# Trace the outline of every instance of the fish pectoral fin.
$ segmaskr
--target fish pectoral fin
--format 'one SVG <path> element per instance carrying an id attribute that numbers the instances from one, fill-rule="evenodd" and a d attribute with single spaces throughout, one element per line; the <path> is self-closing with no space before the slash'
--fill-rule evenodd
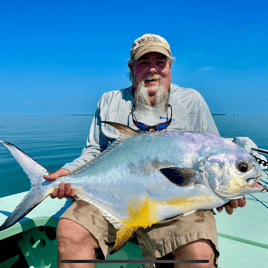
<path id="1" fill-rule="evenodd" d="M 228 197 L 229 200 L 235 200 L 244 198 L 244 196 L 237 196 L 233 197 Z"/>
<path id="2" fill-rule="evenodd" d="M 184 217 L 192 214 L 197 210 L 194 210 L 186 213 L 183 213 L 183 215 Z"/>
<path id="3" fill-rule="evenodd" d="M 116 252 L 124 246 L 135 232 L 137 231 L 138 227 L 133 227 L 125 225 L 118 231 L 117 230 L 116 241 L 116 242 L 111 252 L 110 251 L 110 255 L 114 254 Z"/>
<path id="4" fill-rule="evenodd" d="M 140 133 L 125 125 L 119 123 L 106 121 L 101 121 L 101 123 L 107 124 L 115 128 L 119 133 L 119 138 L 122 140 L 126 140 L 132 137 L 132 136 L 139 135 Z"/>
<path id="5" fill-rule="evenodd" d="M 201 172 L 200 171 L 193 169 L 188 168 L 168 167 L 169 168 L 164 168 L 160 169 L 160 172 L 173 183 L 177 185 L 177 186 L 184 187 L 190 186 L 197 182 L 196 175 L 197 175 Z"/>

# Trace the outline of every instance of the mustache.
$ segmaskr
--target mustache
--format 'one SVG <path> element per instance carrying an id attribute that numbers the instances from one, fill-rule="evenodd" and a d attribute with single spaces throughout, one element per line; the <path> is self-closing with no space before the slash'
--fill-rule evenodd
<path id="1" fill-rule="evenodd" d="M 145 82 L 146 81 L 157 80 L 161 80 L 162 78 L 162 76 L 158 74 L 152 74 L 154 75 L 149 75 L 146 77 L 145 78 L 143 81 Z"/>

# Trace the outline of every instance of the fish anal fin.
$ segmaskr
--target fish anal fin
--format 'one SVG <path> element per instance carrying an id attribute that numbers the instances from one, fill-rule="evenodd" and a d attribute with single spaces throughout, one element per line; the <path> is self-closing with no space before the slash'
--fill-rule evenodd
<path id="1" fill-rule="evenodd" d="M 168 167 L 169 168 L 164 168 L 160 169 L 160 172 L 173 183 L 180 187 L 185 187 L 193 185 L 197 180 L 196 175 L 200 173 L 200 171 L 193 169 L 188 168 Z"/>
<path id="2" fill-rule="evenodd" d="M 131 138 L 133 136 L 140 134 L 140 133 L 125 125 L 119 123 L 106 121 L 101 121 L 101 123 L 107 124 L 115 128 L 119 133 L 119 138 L 125 140 Z"/>
<path id="3" fill-rule="evenodd" d="M 138 227 L 134 227 L 126 225 L 124 225 L 118 232 L 117 230 L 116 241 L 116 242 L 111 252 L 110 251 L 110 255 L 114 254 L 116 252 L 124 246 L 129 240 L 133 234 L 137 231 Z"/>

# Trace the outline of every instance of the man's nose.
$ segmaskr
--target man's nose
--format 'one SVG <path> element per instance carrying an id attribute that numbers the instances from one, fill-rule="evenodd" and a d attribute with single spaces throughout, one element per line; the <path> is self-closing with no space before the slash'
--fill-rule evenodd
<path id="1" fill-rule="evenodd" d="M 157 67 L 155 62 L 151 62 L 149 66 L 149 70 L 152 74 L 153 73 L 157 72 Z"/>

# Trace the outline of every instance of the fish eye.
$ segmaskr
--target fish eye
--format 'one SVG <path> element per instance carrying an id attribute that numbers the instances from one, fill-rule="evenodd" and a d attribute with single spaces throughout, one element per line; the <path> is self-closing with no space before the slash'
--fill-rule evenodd
<path id="1" fill-rule="evenodd" d="M 241 163 L 239 163 L 238 166 L 237 165 L 239 171 L 245 173 L 243 172 L 247 172 L 249 168 L 248 164 L 247 164 L 243 162 Z"/>

